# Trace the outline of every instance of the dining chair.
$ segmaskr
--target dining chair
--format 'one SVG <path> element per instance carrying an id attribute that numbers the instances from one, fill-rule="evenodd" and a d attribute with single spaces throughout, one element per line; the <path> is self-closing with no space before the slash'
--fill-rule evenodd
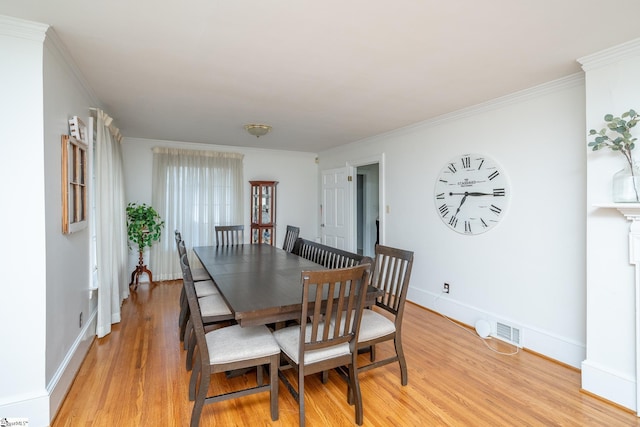
<path id="1" fill-rule="evenodd" d="M 285 236 L 283 244 L 283 249 L 288 252 L 292 252 L 295 243 L 299 235 L 300 228 L 295 226 L 287 225 Z"/>
<path id="2" fill-rule="evenodd" d="M 179 327 L 180 331 L 179 335 L 181 343 L 183 341 L 186 332 L 188 321 L 189 309 L 183 284 L 180 296 L 179 305 L 180 303 L 179 322 Z M 212 295 L 219 295 L 219 291 L 207 272 L 203 269 L 208 280 L 194 280 L 197 297 L 206 297 Z M 184 255 L 187 254 L 185 243 L 180 234 L 176 229 L 176 242 L 178 251 L 179 259 Z M 193 278 L 193 270 L 191 269 L 192 275 Z"/>
<path id="3" fill-rule="evenodd" d="M 401 331 L 404 309 L 412 268 L 414 253 L 410 251 L 381 245 L 376 245 L 371 285 L 381 290 L 383 294 L 375 301 L 375 307 L 385 311 L 390 314 L 390 318 L 369 308 L 363 310 L 362 319 L 357 344 L 359 349 L 371 348 L 370 359 L 372 363 L 356 368 L 359 373 L 398 361 L 401 374 L 401 383 L 404 387 L 408 382 L 407 366 L 402 345 Z M 394 340 L 395 354 L 382 360 L 375 361 L 375 344 L 390 340 Z"/>
<path id="4" fill-rule="evenodd" d="M 197 296 L 199 304 L 199 311 L 203 324 L 207 326 L 226 326 L 235 320 L 234 313 L 230 310 L 221 294 L 217 293 L 199 297 Z M 196 344 L 196 339 L 192 315 L 190 306 L 187 301 L 187 309 L 185 316 L 184 330 L 181 331 L 184 348 L 187 352 L 186 361 L 186 369 L 191 371 L 193 364 L 193 357 Z M 192 281 L 193 280 L 187 254 L 183 253 L 181 256 L 181 266 L 183 270 L 183 277 L 187 271 Z M 183 279 L 183 288 L 186 297 L 186 287 Z M 194 292 L 196 292 L 196 287 L 198 282 L 194 282 Z"/>
<path id="5" fill-rule="evenodd" d="M 212 280 L 209 274 L 204 267 L 198 267 L 194 268 L 192 267 L 191 269 L 194 281 L 195 282 Z M 178 230 L 175 230 L 175 234 L 176 244 L 179 245 L 179 242 L 183 241 L 181 234 Z M 180 256 L 180 247 L 178 246 L 179 258 Z"/>
<path id="6" fill-rule="evenodd" d="M 195 362 L 189 385 L 189 399 L 194 402 L 191 418 L 190 427 L 198 427 L 204 405 L 266 391 L 270 391 L 270 410 L 272 422 L 278 419 L 278 372 L 280 348 L 268 328 L 263 325 L 250 327 L 230 326 L 205 333 L 201 301 L 196 295 L 193 279 L 190 274 L 187 258 L 184 254 L 181 260 L 184 283 L 196 340 Z M 211 378 L 214 373 L 257 367 L 256 386 L 216 395 L 208 395 Z M 264 374 L 263 370 L 265 365 L 269 366 L 270 384 L 264 384 Z"/>
<path id="7" fill-rule="evenodd" d="M 239 245 L 244 243 L 244 225 L 230 225 L 228 226 L 215 226 L 216 238 L 216 246 L 228 246 Z"/>
<path id="8" fill-rule="evenodd" d="M 281 349 L 281 358 L 286 364 L 280 367 L 279 376 L 299 405 L 299 426 L 305 426 L 304 381 L 305 376 L 341 366 L 348 366 L 349 376 L 349 387 L 355 398 L 355 416 L 357 425 L 361 425 L 363 421 L 362 402 L 358 378 L 356 372 L 358 331 L 365 300 L 370 271 L 370 264 L 364 264 L 351 268 L 302 272 L 302 306 L 299 325 L 287 327 L 274 331 L 273 335 Z M 297 391 L 293 386 L 283 371 L 293 368 L 297 373 Z M 337 321 L 333 325 L 323 320 L 330 318 L 334 313 L 347 313 L 336 317 Z M 333 294 L 333 298 L 326 297 Z M 323 303 L 316 304 L 316 300 Z"/>

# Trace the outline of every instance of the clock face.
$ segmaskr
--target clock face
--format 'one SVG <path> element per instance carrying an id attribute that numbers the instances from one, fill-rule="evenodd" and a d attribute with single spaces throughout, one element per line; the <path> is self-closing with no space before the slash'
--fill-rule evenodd
<path id="1" fill-rule="evenodd" d="M 478 154 L 465 154 L 454 158 L 445 165 L 438 176 L 435 186 L 435 203 L 438 214 L 444 223 L 453 230 L 462 234 L 473 235 L 484 233 L 497 225 L 505 214 L 510 194 L 507 178 L 500 167 L 489 157 Z"/>

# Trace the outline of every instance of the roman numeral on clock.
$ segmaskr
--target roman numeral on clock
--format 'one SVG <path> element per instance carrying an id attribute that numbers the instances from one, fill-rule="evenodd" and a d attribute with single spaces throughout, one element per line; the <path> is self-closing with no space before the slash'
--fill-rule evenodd
<path id="1" fill-rule="evenodd" d="M 496 214 L 496 215 L 500 215 L 502 209 L 494 205 L 491 205 L 490 207 L 490 211 Z"/>
<path id="2" fill-rule="evenodd" d="M 448 208 L 446 204 L 444 204 L 439 207 L 440 214 L 444 217 L 446 217 L 449 212 Z"/>
<path id="3" fill-rule="evenodd" d="M 465 168 L 469 168 L 470 166 L 471 160 L 469 156 L 467 156 L 461 158 L 462 167 Z"/>
<path id="4" fill-rule="evenodd" d="M 452 216 L 449 221 L 449 225 L 453 227 L 454 228 L 456 227 L 458 222 L 458 218 L 456 216 Z"/>
<path id="5" fill-rule="evenodd" d="M 448 168 L 452 173 L 456 173 L 457 169 L 456 169 L 454 164 L 452 163 L 451 162 L 448 166 Z"/>
<path id="6" fill-rule="evenodd" d="M 436 195 L 436 199 L 443 199 L 445 198 L 444 193 L 440 193 Z"/>
<path id="7" fill-rule="evenodd" d="M 498 176 L 499 176 L 499 172 L 497 171 L 495 171 L 489 175 L 488 178 L 489 180 L 493 180 L 494 179 Z"/>
<path id="8" fill-rule="evenodd" d="M 471 233 L 471 225 L 469 221 L 465 221 L 465 233 Z"/>
<path id="9" fill-rule="evenodd" d="M 493 190 L 493 196 L 505 196 L 505 189 L 503 188 L 497 188 Z"/>

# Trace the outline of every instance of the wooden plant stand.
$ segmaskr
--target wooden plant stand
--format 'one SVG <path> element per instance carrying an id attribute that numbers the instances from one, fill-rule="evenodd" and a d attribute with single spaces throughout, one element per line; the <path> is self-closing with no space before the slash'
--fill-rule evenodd
<path id="1" fill-rule="evenodd" d="M 129 286 L 133 285 L 135 280 L 134 290 L 137 290 L 138 285 L 140 276 L 144 274 L 148 274 L 150 286 L 153 284 L 152 273 L 144 264 L 143 259 L 143 251 L 139 251 L 139 262 L 134 271 L 132 272 L 131 279 Z"/>

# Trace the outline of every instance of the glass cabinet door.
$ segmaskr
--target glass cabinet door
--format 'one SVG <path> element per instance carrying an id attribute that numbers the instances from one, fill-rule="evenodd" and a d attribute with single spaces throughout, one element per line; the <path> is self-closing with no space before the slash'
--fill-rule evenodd
<path id="1" fill-rule="evenodd" d="M 251 209 L 250 207 L 251 223 L 251 242 L 256 243 L 275 244 L 276 216 L 276 191 L 277 181 L 250 181 L 251 188 L 250 195 Z"/>
<path id="2" fill-rule="evenodd" d="M 252 212 L 251 223 L 256 224 L 260 222 L 261 197 L 260 196 L 260 186 L 251 186 L 251 202 Z"/>
<path id="3" fill-rule="evenodd" d="M 272 186 L 262 186 L 261 189 L 261 219 L 260 224 L 270 224 L 274 222 L 272 219 Z"/>
<path id="4" fill-rule="evenodd" d="M 272 239 L 272 229 L 270 228 L 263 228 L 262 230 L 261 243 L 269 244 L 273 244 Z"/>

